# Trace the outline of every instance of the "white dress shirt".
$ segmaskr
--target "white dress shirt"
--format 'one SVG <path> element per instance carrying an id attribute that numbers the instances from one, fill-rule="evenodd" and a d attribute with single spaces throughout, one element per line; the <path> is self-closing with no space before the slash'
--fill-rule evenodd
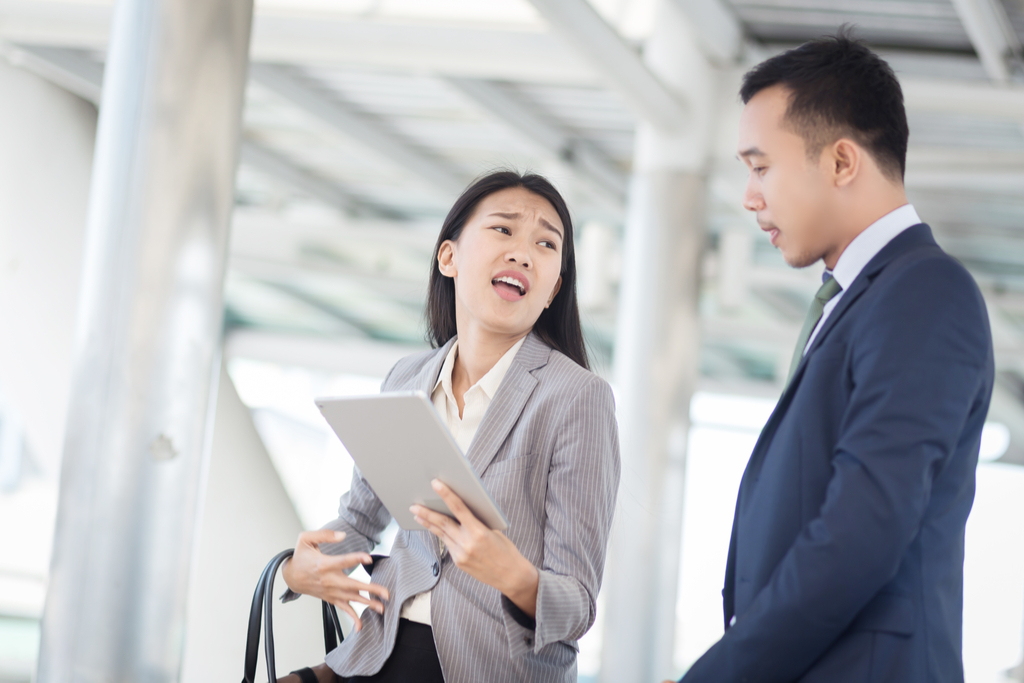
<path id="1" fill-rule="evenodd" d="M 463 453 L 467 452 L 488 407 L 526 337 L 511 347 L 481 379 L 467 390 L 464 396 L 464 409 L 461 416 L 452 390 L 452 373 L 458 353 L 458 340 L 452 347 L 446 357 L 431 396 L 435 409 L 444 420 L 452 436 Z M 403 605 L 400 617 L 413 621 L 430 625 L 430 592 L 426 591 L 410 598 Z"/>
<path id="2" fill-rule="evenodd" d="M 803 352 L 805 355 L 831 313 L 836 307 L 844 294 L 864 268 L 891 240 L 908 228 L 922 223 L 913 205 L 906 204 L 882 217 L 862 232 L 851 242 L 840 256 L 831 274 L 843 289 L 825 305 L 821 318 L 809 338 Z"/>

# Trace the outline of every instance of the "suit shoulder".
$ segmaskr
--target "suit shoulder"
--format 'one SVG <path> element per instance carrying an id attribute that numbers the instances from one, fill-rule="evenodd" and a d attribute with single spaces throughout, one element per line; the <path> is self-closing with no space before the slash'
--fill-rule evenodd
<path id="1" fill-rule="evenodd" d="M 974 278 L 963 265 L 936 245 L 929 248 L 914 250 L 897 259 L 888 270 L 891 281 L 900 282 L 909 279 L 925 284 L 940 284 L 946 287 L 962 288 L 974 292 L 980 292 Z"/>
<path id="2" fill-rule="evenodd" d="M 407 386 L 420 372 L 424 367 L 435 359 L 442 350 L 434 348 L 411 354 L 400 359 L 392 368 L 386 377 L 382 386 L 382 390 L 394 390 Z"/>
<path id="3" fill-rule="evenodd" d="M 560 388 L 559 393 L 567 397 L 584 392 L 610 396 L 612 392 L 609 383 L 592 371 L 584 368 L 564 354 L 556 350 L 552 349 L 547 363 L 538 377 L 547 384 L 556 385 Z"/>
<path id="4" fill-rule="evenodd" d="M 926 335 L 930 338 L 956 339 L 973 349 L 976 354 L 990 354 L 991 344 L 987 307 L 976 281 L 963 265 L 937 247 L 914 251 L 898 259 L 879 276 L 875 294 L 862 330 L 866 334 L 874 334 L 883 329 L 911 330 L 915 335 Z"/>

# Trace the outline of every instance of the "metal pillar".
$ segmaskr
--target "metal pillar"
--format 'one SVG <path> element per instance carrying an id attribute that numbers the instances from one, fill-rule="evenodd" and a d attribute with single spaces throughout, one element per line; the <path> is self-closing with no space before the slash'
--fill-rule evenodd
<path id="1" fill-rule="evenodd" d="M 643 124 L 639 127 L 625 234 L 625 251 L 615 356 L 615 375 L 622 450 L 623 473 L 605 580 L 605 621 L 600 680 L 609 683 L 647 683 L 671 676 L 682 520 L 689 405 L 699 371 L 699 334 L 698 297 L 704 229 L 707 162 L 714 133 L 715 78 L 699 49 L 691 29 L 672 2 L 662 2 L 656 32 L 646 46 L 645 59 L 662 80 L 694 104 L 688 127 L 680 133 L 670 135 Z"/>
<path id="2" fill-rule="evenodd" d="M 210 420 L 219 362 L 223 281 L 252 17 L 252 0 L 120 0 L 115 8 L 98 129 L 89 209 L 73 378 L 61 476 L 60 499 L 38 670 L 38 681 L 169 682 L 179 679 L 183 643 L 187 589 L 204 479 Z"/>

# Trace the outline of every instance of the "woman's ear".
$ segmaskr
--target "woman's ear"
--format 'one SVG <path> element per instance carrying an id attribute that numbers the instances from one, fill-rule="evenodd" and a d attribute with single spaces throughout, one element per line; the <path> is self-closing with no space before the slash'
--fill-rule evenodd
<path id="1" fill-rule="evenodd" d="M 455 263 L 454 243 L 450 240 L 446 240 L 440 245 L 438 253 L 438 268 L 440 273 L 447 277 L 453 278 L 457 276 L 457 269 Z"/>
<path id="2" fill-rule="evenodd" d="M 548 308 L 559 291 L 562 283 L 562 277 L 560 276 L 557 281 L 549 297 L 549 299 L 544 308 Z"/>

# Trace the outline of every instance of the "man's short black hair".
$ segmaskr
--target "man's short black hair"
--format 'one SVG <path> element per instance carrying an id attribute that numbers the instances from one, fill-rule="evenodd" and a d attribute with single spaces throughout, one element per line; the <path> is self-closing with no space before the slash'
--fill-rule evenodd
<path id="1" fill-rule="evenodd" d="M 834 36 L 822 37 L 764 61 L 745 75 L 740 94 L 745 105 L 760 91 L 776 85 L 784 86 L 792 94 L 785 120 L 805 141 L 808 155 L 816 160 L 825 146 L 843 137 L 848 137 L 867 149 L 885 174 L 895 180 L 904 179 L 909 131 L 900 84 L 890 66 L 861 42 L 853 38 L 848 27 L 844 27 Z"/>

